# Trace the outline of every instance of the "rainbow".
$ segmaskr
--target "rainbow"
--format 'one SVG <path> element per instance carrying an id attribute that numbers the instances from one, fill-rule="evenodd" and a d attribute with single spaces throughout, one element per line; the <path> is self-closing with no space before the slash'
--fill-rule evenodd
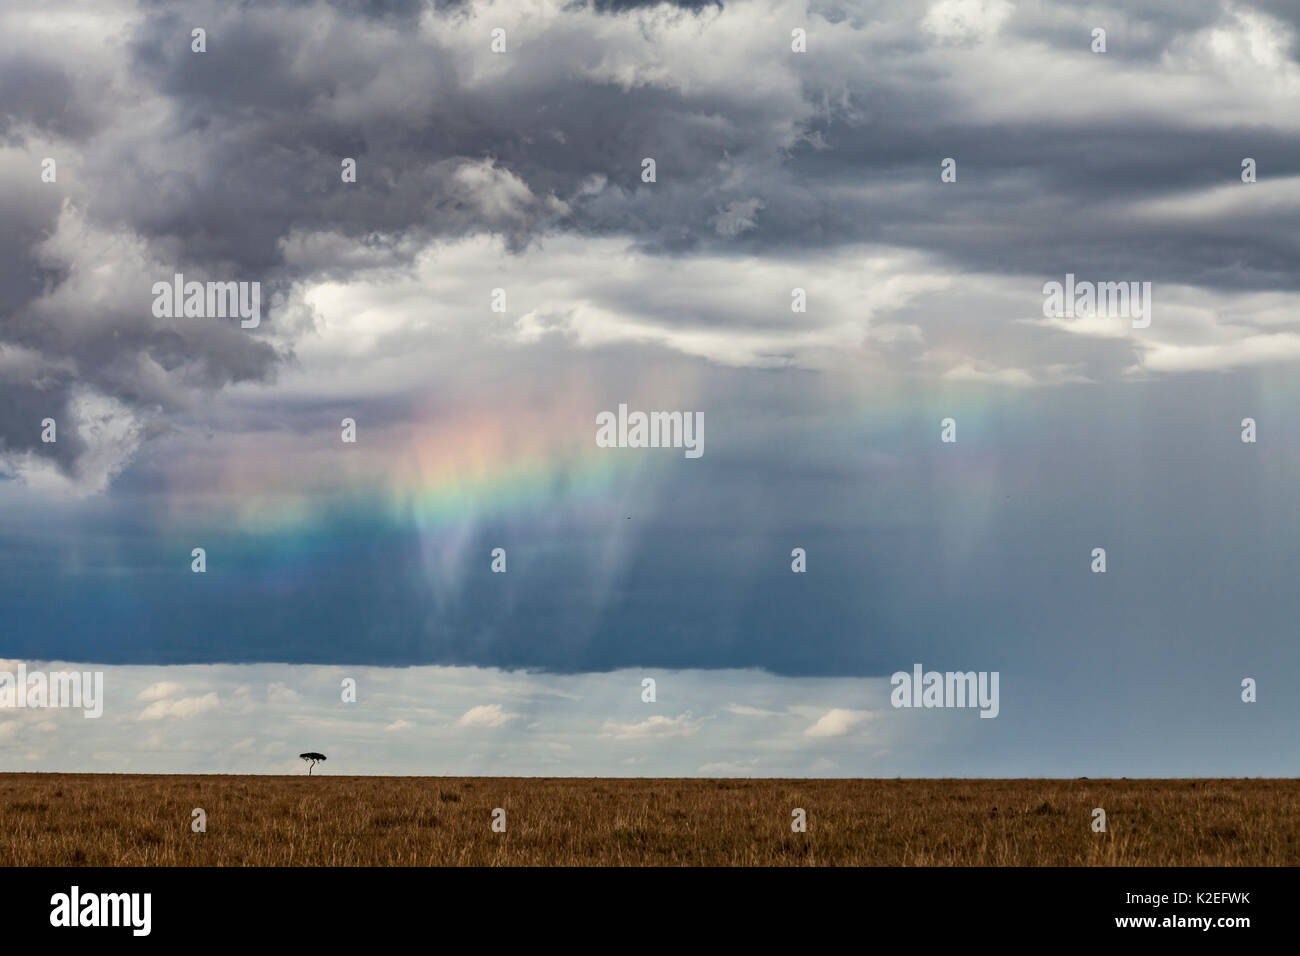
<path id="1" fill-rule="evenodd" d="M 574 429 L 575 418 L 478 414 L 394 434 L 359 426 L 359 443 L 339 449 L 337 435 L 316 434 L 300 440 L 284 455 L 256 445 L 239 449 L 222 461 L 218 476 L 207 492 L 192 492 L 179 480 L 169 523 L 173 530 L 197 525 L 222 538 L 250 537 L 258 550 L 324 553 L 347 544 L 349 529 L 369 533 L 384 527 L 428 534 L 498 517 L 534 516 L 560 509 L 613 510 L 615 503 L 681 459 L 664 450 L 607 449 L 596 447 L 594 414 L 589 428 Z M 274 442 L 283 437 L 273 435 L 258 441 Z"/>

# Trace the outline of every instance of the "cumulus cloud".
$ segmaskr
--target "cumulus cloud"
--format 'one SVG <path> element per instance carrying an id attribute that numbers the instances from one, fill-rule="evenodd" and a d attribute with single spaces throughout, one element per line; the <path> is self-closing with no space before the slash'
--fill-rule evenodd
<path id="1" fill-rule="evenodd" d="M 267 685 L 267 698 L 271 703 L 284 704 L 297 704 L 301 699 L 301 693 L 289 687 L 284 682 L 273 682 Z"/>
<path id="2" fill-rule="evenodd" d="M 689 737 L 699 732 L 702 722 L 688 711 L 675 717 L 656 715 L 639 722 L 622 722 L 614 720 L 605 720 L 602 725 L 602 734 L 619 740 L 654 739 Z"/>
<path id="3" fill-rule="evenodd" d="M 218 693 L 212 692 L 200 697 L 180 698 L 171 698 L 156 700 L 147 707 L 136 718 L 141 721 L 148 721 L 168 719 L 187 719 L 217 709 L 220 705 Z"/>
<path id="4" fill-rule="evenodd" d="M 513 720 L 517 719 L 519 715 L 505 712 L 499 703 L 489 705 L 479 705 L 471 708 L 462 715 L 456 722 L 456 726 L 468 728 L 492 728 L 503 727 Z"/>
<path id="5" fill-rule="evenodd" d="M 181 684 L 171 681 L 161 681 L 151 684 L 136 695 L 136 700 L 148 702 L 156 701 L 179 694 L 183 689 Z"/>
<path id="6" fill-rule="evenodd" d="M 74 26 L 9 9 L 0 15 L 0 68 L 34 80 L 13 87 L 0 128 L 0 176 L 40 188 L 5 191 L 0 272 L 0 471 L 43 489 L 100 495 L 177 421 L 221 392 L 274 385 L 311 342 L 317 321 L 301 298 L 324 285 L 449 254 L 462 238 L 496 237 L 512 255 L 544 248 L 556 236 L 611 240 L 570 263 L 554 294 L 517 322 L 513 343 L 535 347 L 626 342 L 729 363 L 824 368 L 827 353 L 890 361 L 931 377 L 1038 388 L 1147 371 L 1175 375 L 1215 365 L 1213 341 L 1186 355 L 1129 341 L 1109 353 L 1080 355 L 1045 329 L 972 338 L 964 322 L 1007 328 L 1002 306 L 972 307 L 960 282 L 945 300 L 919 296 L 953 274 L 993 275 L 1025 290 L 1064 270 L 1238 294 L 1263 289 L 1297 292 L 1290 222 L 1276 200 L 1297 138 L 1295 16 L 1268 5 L 1207 3 L 1113 15 L 1110 53 L 1089 52 L 1093 14 L 1081 4 L 1021 9 L 1001 0 L 957 0 L 889 5 L 871 17 L 815 18 L 810 55 L 792 56 L 771 39 L 808 18 L 806 4 L 577 4 L 548 0 L 527 7 L 303 4 L 287 0 L 250 7 L 205 3 L 194 9 L 224 41 L 198 57 L 173 39 L 184 24 L 173 12 L 144 17 L 124 1 Z M 231 322 L 158 320 L 149 312 L 150 283 L 179 271 L 198 279 L 263 281 L 267 322 L 252 333 Z M 1243 188 L 1233 162 L 1242 130 L 1262 163 L 1259 183 Z M 1222 368 L 1261 365 L 1275 341 L 1228 347 Z M 508 57 L 494 56 L 480 37 L 493 24 L 520 40 Z M 807 283 L 813 306 L 795 317 L 773 295 Z M 34 179 L 42 156 L 63 157 L 56 184 Z M 41 442 L 35 423 L 50 415 L 61 423 L 58 443 Z M 939 183 L 937 161 L 957 157 L 958 183 Z M 656 152 L 659 181 L 641 183 L 640 160 Z M 644 257 L 630 269 L 616 269 L 619 244 Z M 357 183 L 339 181 L 342 157 L 358 160 Z M 867 248 L 882 266 L 857 281 Z M 890 261 L 910 267 L 891 283 Z"/>
<path id="7" fill-rule="evenodd" d="M 995 35 L 1013 11 L 1013 5 L 1005 0 L 939 0 L 929 7 L 922 21 L 922 27 L 940 41 L 955 42 L 983 39 Z"/>
<path id="8" fill-rule="evenodd" d="M 838 708 L 834 708 L 826 712 L 812 725 L 804 731 L 804 735 L 810 737 L 837 737 L 846 736 L 861 731 L 872 718 L 871 712 Z"/>

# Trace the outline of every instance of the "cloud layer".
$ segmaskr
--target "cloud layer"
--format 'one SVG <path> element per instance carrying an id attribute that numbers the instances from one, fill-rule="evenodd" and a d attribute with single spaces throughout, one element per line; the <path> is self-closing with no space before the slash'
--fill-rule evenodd
<path id="1" fill-rule="evenodd" d="M 139 729 L 215 720 L 255 691 L 168 676 L 161 665 L 428 666 L 545 672 L 565 681 L 641 668 L 869 681 L 915 663 L 1009 674 L 994 764 L 1035 769 L 1037 707 L 1094 718 L 1115 700 L 1182 715 L 1183 694 L 1232 700 L 1244 675 L 1298 676 L 1290 642 L 1300 436 L 1292 425 L 1300 344 L 1299 15 L 1285 3 L 1016 3 L 1009 0 L 861 3 L 434 2 L 68 3 L 0 12 L 0 614 L 0 653 L 151 668 L 129 721 Z M 763 772 L 761 752 L 715 746 L 730 721 L 779 722 L 788 741 L 816 747 L 869 741 L 882 721 L 852 693 L 817 700 L 700 699 L 656 713 L 592 709 L 583 742 L 557 737 L 548 746 L 695 746 L 680 772 Z M 704 412 L 706 454 L 595 447 L 594 416 L 620 406 Z M 261 282 L 263 323 L 156 317 L 150 289 L 178 273 L 195 282 Z M 1045 282 L 1151 282 L 1152 320 L 1044 314 Z M 436 726 L 525 737 L 537 715 L 516 701 L 467 695 Z M 375 740 L 400 741 L 423 728 L 418 712 L 396 707 L 374 715 Z M 264 706 L 308 707 L 301 685 L 267 674 Z M 1116 772 L 1129 752 L 1123 715 L 1097 725 Z M 1108 549 L 1107 575 L 1088 572 L 1093 548 Z M 805 549 L 808 573 L 791 573 L 792 549 Z M 507 551 L 509 572 L 492 573 L 493 548 Z M 940 443 L 940 422 L 952 418 L 958 442 Z M 1248 417 L 1260 440 L 1239 440 Z"/>

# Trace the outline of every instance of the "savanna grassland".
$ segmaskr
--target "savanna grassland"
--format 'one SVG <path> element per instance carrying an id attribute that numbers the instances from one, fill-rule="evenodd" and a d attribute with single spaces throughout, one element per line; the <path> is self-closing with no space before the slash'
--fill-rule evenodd
<path id="1" fill-rule="evenodd" d="M 251 866 L 356 865 L 1072 865 L 1294 865 L 1300 862 L 1300 780 L 853 780 L 534 778 L 32 774 L 0 774 L 0 865 L 194 865 Z M 791 832 L 792 809 L 807 811 L 807 833 Z M 1107 832 L 1091 830 L 1094 807 L 1106 809 Z M 206 811 L 206 833 L 191 832 L 192 810 Z M 492 811 L 506 809 L 506 833 L 491 831 Z"/>

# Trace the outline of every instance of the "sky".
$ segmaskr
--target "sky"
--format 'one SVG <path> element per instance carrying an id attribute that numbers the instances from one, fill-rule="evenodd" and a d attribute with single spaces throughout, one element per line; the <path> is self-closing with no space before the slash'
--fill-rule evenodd
<path id="1" fill-rule="evenodd" d="M 499 2 L 19 3 L 0 9 L 0 652 L 0 669 L 103 671 L 104 713 L 0 705 L 0 770 L 301 773 L 300 751 L 324 751 L 330 773 L 707 776 L 1294 776 L 1300 761 L 1300 645 L 1294 639 L 1300 384 L 1300 8 L 1286 3 L 859 2 Z M 1000 674 L 997 718 L 968 707 L 894 707 L 891 674 L 923 670 Z M 620 408 L 702 415 L 701 450 L 600 446 L 596 417 Z M 158 314 L 155 282 L 258 282 L 261 321 Z M 1046 306 L 1048 283 L 1145 287 L 1145 313 L 1058 315 Z"/>

